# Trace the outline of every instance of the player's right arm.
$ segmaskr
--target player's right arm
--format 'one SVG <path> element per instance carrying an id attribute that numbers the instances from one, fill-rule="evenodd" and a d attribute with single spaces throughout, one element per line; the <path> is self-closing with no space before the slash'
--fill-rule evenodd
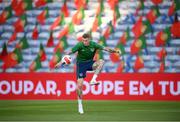
<path id="1" fill-rule="evenodd" d="M 70 51 L 65 52 L 66 55 L 70 55 L 78 51 L 81 47 L 81 43 L 77 43 Z M 64 64 L 60 61 L 60 62 L 55 65 L 56 68 Z"/>
<path id="2" fill-rule="evenodd" d="M 64 54 L 70 55 L 77 52 L 81 47 L 82 43 L 81 45 L 81 42 L 78 43 L 69 51 Z"/>
<path id="3" fill-rule="evenodd" d="M 65 64 L 61 61 L 55 65 L 55 68 L 57 68 L 62 65 L 63 65 Z"/>
<path id="4" fill-rule="evenodd" d="M 66 55 L 70 55 L 73 54 L 72 50 L 65 52 Z"/>

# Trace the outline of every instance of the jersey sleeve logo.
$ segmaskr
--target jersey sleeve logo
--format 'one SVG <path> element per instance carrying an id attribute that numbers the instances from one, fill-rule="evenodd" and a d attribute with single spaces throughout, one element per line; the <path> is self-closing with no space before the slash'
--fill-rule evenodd
<path id="1" fill-rule="evenodd" d="M 90 48 L 91 52 L 94 52 L 95 49 L 94 48 Z"/>

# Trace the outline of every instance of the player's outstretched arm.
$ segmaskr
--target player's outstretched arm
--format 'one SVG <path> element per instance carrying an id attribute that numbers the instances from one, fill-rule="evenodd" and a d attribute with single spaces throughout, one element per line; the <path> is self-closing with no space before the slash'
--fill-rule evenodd
<path id="1" fill-rule="evenodd" d="M 121 54 L 120 50 L 112 49 L 108 47 L 104 47 L 104 49 L 102 50 L 104 50 L 111 53 L 117 53 Z"/>
<path id="2" fill-rule="evenodd" d="M 56 64 L 55 67 L 56 68 L 57 68 L 65 64 L 65 63 L 62 62 L 62 60 Z M 67 51 L 69 52 L 65 52 L 65 55 L 70 55 L 74 53 L 71 51 Z"/>
<path id="3" fill-rule="evenodd" d="M 71 51 L 69 51 L 64 53 L 67 55 L 70 55 L 74 53 Z"/>
<path id="4" fill-rule="evenodd" d="M 62 65 L 63 65 L 62 61 L 61 61 L 55 65 L 55 68 L 57 68 L 61 66 Z"/>

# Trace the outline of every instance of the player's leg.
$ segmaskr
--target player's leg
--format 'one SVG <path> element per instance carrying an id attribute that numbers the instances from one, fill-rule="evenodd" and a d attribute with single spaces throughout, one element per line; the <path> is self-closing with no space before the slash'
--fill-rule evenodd
<path id="1" fill-rule="evenodd" d="M 82 90 L 83 82 L 85 75 L 84 77 L 85 74 L 83 64 L 79 62 L 78 61 L 76 66 L 77 66 L 76 72 L 77 78 L 77 86 L 76 90 L 78 99 L 78 111 L 81 115 L 82 114 L 84 113 L 82 103 Z"/>
<path id="2" fill-rule="evenodd" d="M 96 81 L 96 79 L 98 75 L 101 71 L 104 64 L 104 60 L 102 59 L 99 60 L 95 62 L 94 63 L 92 67 L 94 71 L 95 71 L 92 79 L 90 83 L 91 85 L 98 84 L 100 83 Z"/>
<path id="3" fill-rule="evenodd" d="M 82 100 L 82 94 L 83 80 L 85 79 L 81 78 L 78 78 L 77 83 L 77 89 L 78 103 L 78 111 L 81 115 L 82 114 L 84 113 L 83 109 Z"/>
<path id="4" fill-rule="evenodd" d="M 83 82 L 83 78 L 78 78 L 77 83 L 77 88 L 76 92 L 77 90 L 78 99 L 82 99 L 82 90 Z"/>

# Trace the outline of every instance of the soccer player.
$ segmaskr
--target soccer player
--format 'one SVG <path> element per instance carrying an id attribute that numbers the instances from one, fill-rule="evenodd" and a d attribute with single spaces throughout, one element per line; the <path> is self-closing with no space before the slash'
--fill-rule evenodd
<path id="1" fill-rule="evenodd" d="M 104 60 L 102 59 L 100 59 L 96 61 L 93 60 L 95 54 L 97 50 L 103 50 L 107 51 L 111 53 L 120 53 L 119 50 L 117 50 L 102 46 L 97 43 L 90 40 L 91 38 L 89 34 L 85 33 L 82 37 L 82 41 L 78 43 L 67 53 L 69 55 L 78 52 L 77 57 L 77 68 L 76 72 L 77 76 L 77 86 L 78 104 L 78 111 L 81 115 L 82 114 L 84 113 L 82 103 L 82 91 L 83 81 L 86 76 L 86 72 L 89 71 L 94 71 L 94 74 L 91 81 L 90 80 L 90 85 L 97 85 L 100 83 L 96 81 L 96 79 L 102 68 L 104 63 Z"/>

